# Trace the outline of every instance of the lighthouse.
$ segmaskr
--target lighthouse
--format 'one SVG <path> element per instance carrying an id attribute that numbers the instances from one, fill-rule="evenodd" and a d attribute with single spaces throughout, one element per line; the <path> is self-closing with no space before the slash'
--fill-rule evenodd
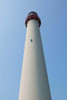
<path id="1" fill-rule="evenodd" d="M 51 100 L 50 90 L 49 85 L 47 73 L 46 68 L 44 56 L 42 44 L 41 39 L 40 33 L 40 29 L 39 29 L 41 25 L 41 21 L 37 13 L 33 11 L 29 13 L 25 21 L 25 24 L 27 28 L 26 34 L 26 38 L 24 52 L 23 63 L 22 67 L 21 80 L 20 85 L 19 96 L 19 100 Z"/>

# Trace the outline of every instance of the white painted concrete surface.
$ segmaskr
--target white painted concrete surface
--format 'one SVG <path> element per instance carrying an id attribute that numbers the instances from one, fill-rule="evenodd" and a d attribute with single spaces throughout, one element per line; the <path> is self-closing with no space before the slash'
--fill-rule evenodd
<path id="1" fill-rule="evenodd" d="M 19 96 L 19 100 L 51 100 L 50 91 L 49 87 L 47 74 L 46 69 L 44 57 L 42 45 L 41 40 L 39 27 L 39 23 L 35 20 L 30 20 L 27 25 L 27 28 L 26 39 L 24 53 L 23 63 L 22 70 L 21 78 L 20 89 Z"/>

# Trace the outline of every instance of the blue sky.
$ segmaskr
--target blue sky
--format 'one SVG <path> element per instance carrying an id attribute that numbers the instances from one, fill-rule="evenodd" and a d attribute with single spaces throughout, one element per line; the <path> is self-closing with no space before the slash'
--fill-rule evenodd
<path id="1" fill-rule="evenodd" d="M 21 74 L 22 64 L 24 50 L 25 38 L 26 34 L 25 19 L 28 13 L 33 10 L 34 11 L 36 11 L 41 19 L 42 23 L 41 28 L 40 26 L 41 35 L 43 46 L 46 63 L 50 87 L 51 92 L 52 100 L 67 100 L 67 0 L 28 0 L 0 0 L 0 100 L 18 100 L 19 90 Z"/>

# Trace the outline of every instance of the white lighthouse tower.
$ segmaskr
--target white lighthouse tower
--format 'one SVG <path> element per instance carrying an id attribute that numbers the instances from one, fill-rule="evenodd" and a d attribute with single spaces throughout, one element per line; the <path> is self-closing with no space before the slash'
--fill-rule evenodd
<path id="1" fill-rule="evenodd" d="M 40 34 L 40 32 L 39 28 L 41 24 L 41 21 L 36 12 L 30 12 L 27 17 L 25 22 L 26 28 L 27 26 L 26 39 L 24 53 L 23 62 L 22 71 L 21 78 L 20 89 L 19 96 L 19 100 L 51 100 L 49 85 L 48 80 L 46 68 L 45 63 L 44 55 L 42 45 Z"/>

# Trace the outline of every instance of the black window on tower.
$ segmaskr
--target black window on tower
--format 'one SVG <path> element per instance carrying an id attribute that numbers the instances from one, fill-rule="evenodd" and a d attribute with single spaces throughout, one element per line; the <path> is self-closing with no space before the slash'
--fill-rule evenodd
<path id="1" fill-rule="evenodd" d="M 33 39 L 29 40 L 32 42 L 33 42 Z"/>

